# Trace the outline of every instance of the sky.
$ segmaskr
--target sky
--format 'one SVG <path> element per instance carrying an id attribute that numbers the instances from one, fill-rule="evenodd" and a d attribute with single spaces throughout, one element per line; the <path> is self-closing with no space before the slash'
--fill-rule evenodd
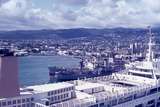
<path id="1" fill-rule="evenodd" d="M 158 0 L 0 0 L 0 30 L 23 30 L 34 29 L 57 29 L 80 28 L 109 28 L 120 27 L 139 28 L 143 28 L 149 25 L 154 26 L 159 26 L 160 24 L 160 1 Z"/>

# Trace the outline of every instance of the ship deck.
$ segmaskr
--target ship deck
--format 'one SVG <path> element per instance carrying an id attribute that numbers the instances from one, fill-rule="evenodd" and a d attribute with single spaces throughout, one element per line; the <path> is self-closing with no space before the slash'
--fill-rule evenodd
<path id="1" fill-rule="evenodd" d="M 124 98 L 122 102 L 126 100 L 126 99 L 129 100 L 134 97 L 136 96 L 140 96 L 137 94 L 141 94 L 141 96 L 144 92 L 144 96 L 146 94 L 148 90 L 155 88 L 157 86 L 155 81 L 154 79 L 137 76 L 130 75 L 124 74 L 116 73 L 109 76 L 105 76 L 99 77 L 91 78 L 80 80 L 70 81 L 70 83 L 73 83 L 77 86 L 76 87 L 77 92 L 80 92 L 80 94 L 77 94 L 77 98 L 74 99 L 74 101 L 81 102 L 81 105 L 83 101 L 85 102 L 89 100 L 90 98 L 92 99 L 92 103 L 102 102 L 107 101 L 107 102 L 117 100 L 121 101 L 122 99 L 123 98 Z M 81 96 L 85 97 L 86 94 L 86 98 L 82 100 L 79 99 L 79 96 Z M 70 104 L 72 102 L 68 101 L 64 103 Z M 85 94 L 82 94 L 83 93 Z"/>
<path id="2" fill-rule="evenodd" d="M 85 84 L 88 86 L 85 88 L 92 88 L 93 86 L 97 86 L 97 84 L 100 86 L 104 85 L 103 86 L 105 90 L 103 91 L 108 92 L 109 92 L 108 96 L 111 96 L 115 94 L 115 92 L 118 94 L 124 94 L 130 92 L 131 90 L 133 91 L 137 91 L 141 89 L 144 89 L 149 88 L 155 86 L 155 80 L 150 78 L 148 78 L 137 76 L 130 75 L 124 74 L 115 74 L 108 76 L 98 77 L 90 79 L 82 80 L 77 80 L 80 81 L 80 84 L 77 85 L 77 87 L 83 87 L 84 89 L 84 84 Z M 88 85 L 86 84 L 90 83 L 90 85 Z"/>

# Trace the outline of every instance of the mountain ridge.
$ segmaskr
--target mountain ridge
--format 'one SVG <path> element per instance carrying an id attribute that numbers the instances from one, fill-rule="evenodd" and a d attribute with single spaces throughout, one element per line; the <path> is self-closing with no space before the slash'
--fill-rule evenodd
<path id="1" fill-rule="evenodd" d="M 141 35 L 147 32 L 147 30 L 142 28 L 105 28 L 101 29 L 91 28 L 76 28 L 72 29 L 51 29 L 33 30 L 24 30 L 6 31 L 0 31 L 0 39 L 54 39 L 55 37 L 58 38 L 67 39 L 83 37 L 92 37 L 112 35 L 126 36 Z M 153 31 L 156 32 L 160 33 L 160 28 L 154 28 Z"/>

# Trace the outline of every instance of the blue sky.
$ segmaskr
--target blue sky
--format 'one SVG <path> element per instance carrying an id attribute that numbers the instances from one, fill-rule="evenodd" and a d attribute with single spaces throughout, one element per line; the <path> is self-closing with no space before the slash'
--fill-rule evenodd
<path id="1" fill-rule="evenodd" d="M 145 27 L 149 25 L 154 26 L 160 25 L 160 4 L 159 0 L 145 0 L 0 0 L 0 30 L 17 30 L 40 29 L 50 29 L 73 28 L 102 28 L 125 27 L 136 28 L 139 27 Z"/>

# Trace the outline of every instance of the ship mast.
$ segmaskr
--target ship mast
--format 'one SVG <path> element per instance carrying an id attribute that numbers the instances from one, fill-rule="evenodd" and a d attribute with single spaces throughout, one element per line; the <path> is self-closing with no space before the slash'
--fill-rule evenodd
<path id="1" fill-rule="evenodd" d="M 152 43 L 153 34 L 151 30 L 151 29 L 150 25 L 148 28 L 149 32 L 149 41 L 148 45 L 149 47 L 147 55 L 146 53 L 147 62 L 152 62 L 153 60 L 153 49 L 152 51 L 153 41 Z M 152 74 L 152 78 L 155 78 L 153 79 L 157 80 L 156 74 L 155 73 L 155 69 L 153 69 Z M 152 65 L 153 67 L 153 62 Z M 156 82 L 157 82 L 158 81 L 156 81 Z"/>
<path id="2" fill-rule="evenodd" d="M 152 33 L 150 25 L 148 28 L 149 30 L 149 40 L 148 47 L 149 45 L 148 53 L 146 55 L 146 60 L 149 62 L 153 61 L 153 57 L 152 46 L 153 45 L 152 42 L 152 38 L 153 34 Z"/>

